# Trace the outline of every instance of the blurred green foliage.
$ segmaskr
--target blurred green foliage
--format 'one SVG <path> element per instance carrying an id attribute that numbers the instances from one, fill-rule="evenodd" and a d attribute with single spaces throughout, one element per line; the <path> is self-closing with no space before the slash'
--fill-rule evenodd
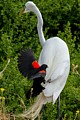
<path id="1" fill-rule="evenodd" d="M 32 85 L 31 81 L 29 81 L 20 74 L 17 67 L 17 61 L 18 53 L 23 49 L 27 48 L 27 47 L 31 48 L 34 52 L 37 59 L 38 59 L 41 49 L 41 44 L 40 46 L 37 30 L 37 20 L 36 16 L 32 13 L 28 13 L 21 16 L 19 14 L 20 11 L 27 1 L 25 0 L 0 0 L 0 71 L 2 71 L 8 60 L 10 58 L 10 62 L 2 77 L 0 77 L 0 88 L 5 88 L 4 95 L 6 99 L 6 109 L 8 113 L 19 113 L 23 111 L 23 106 L 21 106 L 20 102 L 20 98 L 22 98 L 26 106 L 26 108 L 30 105 L 30 101 L 26 100 L 26 93 Z M 42 0 L 33 0 L 33 2 L 37 5 L 41 12 L 43 17 L 44 23 L 43 29 L 45 38 L 47 39 L 50 37 L 58 36 L 66 42 L 69 48 L 71 61 L 71 67 L 70 74 L 68 78 L 67 83 L 62 93 L 61 94 L 61 119 L 64 120 L 71 120 L 75 119 L 76 111 L 80 110 L 80 0 L 46 0 L 48 1 Z M 56 102 L 53 106 L 51 102 L 50 104 L 46 104 L 46 105 L 42 111 L 42 113 L 41 120 L 45 120 L 43 119 L 49 120 L 56 119 L 57 113 L 57 104 Z"/>

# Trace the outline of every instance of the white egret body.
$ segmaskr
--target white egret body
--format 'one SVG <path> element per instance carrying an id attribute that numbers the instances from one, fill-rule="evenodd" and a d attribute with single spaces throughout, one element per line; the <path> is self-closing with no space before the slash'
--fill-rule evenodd
<path id="1" fill-rule="evenodd" d="M 33 12 L 36 14 L 38 21 L 37 27 L 38 31 L 39 39 L 42 46 L 42 50 L 40 55 L 39 57 L 39 61 L 38 61 L 40 65 L 45 64 L 49 67 L 47 69 L 46 78 L 45 76 L 46 83 L 42 85 L 45 87 L 45 88 L 41 94 L 39 96 L 35 104 L 30 108 L 26 114 L 27 117 L 28 115 L 28 119 L 30 115 L 31 117 L 31 112 L 33 115 L 32 119 L 33 118 L 37 118 L 36 117 L 40 111 L 41 110 L 41 106 L 46 103 L 52 101 L 54 104 L 56 100 L 60 94 L 64 87 L 69 73 L 70 65 L 70 58 L 68 48 L 66 44 L 63 40 L 58 37 L 54 37 L 47 40 L 45 40 L 42 29 L 43 25 L 43 21 L 42 16 L 39 10 L 36 5 L 32 2 L 31 3 L 30 1 L 25 4 L 25 9 L 24 13 L 32 11 Z M 35 111 L 34 113 L 34 115 L 31 111 Z"/>
<path id="2" fill-rule="evenodd" d="M 69 73 L 70 65 L 70 61 L 68 48 L 65 42 L 59 38 L 57 37 L 53 37 L 55 38 L 51 38 L 46 41 L 41 52 L 39 59 L 39 63 L 40 65 L 44 64 L 44 63 L 48 65 L 46 76 L 45 78 L 46 82 L 44 85 L 45 89 L 46 90 L 43 90 L 44 95 L 47 97 L 52 97 L 53 101 L 53 103 L 54 103 L 60 94 L 64 87 Z"/>

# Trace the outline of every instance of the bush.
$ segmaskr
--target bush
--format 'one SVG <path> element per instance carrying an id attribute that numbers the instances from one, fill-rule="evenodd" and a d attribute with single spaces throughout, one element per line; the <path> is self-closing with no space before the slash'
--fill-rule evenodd
<path id="1" fill-rule="evenodd" d="M 27 0 L 21 1 L 23 0 L 0 0 L 0 8 L 1 12 L 0 17 L 0 71 L 3 69 L 9 58 L 10 62 L 2 76 L 0 76 L 0 88 L 4 88 L 5 89 L 4 94 L 4 96 L 6 99 L 5 103 L 7 112 L 10 113 L 19 113 L 23 111 L 25 107 L 29 107 L 30 103 L 30 101 L 26 100 L 26 93 L 29 89 L 31 87 L 32 83 L 22 76 L 19 72 L 17 66 L 17 59 L 19 51 L 28 47 L 32 49 L 33 49 L 34 52 L 37 59 L 38 59 L 41 49 L 41 45 L 40 45 L 36 26 L 37 24 L 37 19 L 33 13 L 27 13 L 27 15 L 19 16 L 19 13 L 21 9 L 24 5 L 26 1 Z M 61 94 L 61 118 L 64 119 L 70 120 L 75 119 L 76 114 L 77 113 L 75 112 L 80 110 L 80 84 L 79 80 L 80 78 L 80 53 L 79 55 L 80 49 L 80 39 L 79 41 L 80 35 L 80 25 L 79 21 L 80 17 L 80 1 L 72 0 L 64 0 L 66 1 L 60 0 L 53 0 L 43 1 L 45 0 L 39 1 L 33 0 L 35 4 L 36 3 L 40 10 L 43 16 L 44 24 L 43 28 L 44 32 L 44 35 L 46 39 L 53 36 L 58 36 L 64 40 L 67 44 L 69 48 L 70 55 L 71 61 L 71 68 L 67 83 L 65 87 L 65 88 Z M 52 118 L 56 119 L 57 113 L 56 108 L 56 104 L 54 105 L 53 106 L 51 102 L 50 104 L 46 104 L 43 111 L 42 110 L 42 115 L 41 119 L 51 120 Z M 21 100 L 24 101 L 24 105 L 22 105 Z"/>

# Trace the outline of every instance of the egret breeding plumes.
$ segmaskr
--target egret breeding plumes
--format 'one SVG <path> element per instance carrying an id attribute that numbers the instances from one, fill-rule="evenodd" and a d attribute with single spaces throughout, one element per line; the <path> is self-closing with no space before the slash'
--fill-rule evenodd
<path id="1" fill-rule="evenodd" d="M 63 40 L 58 37 L 53 37 L 47 40 L 45 40 L 43 33 L 43 21 L 42 16 L 39 10 L 35 4 L 33 2 L 29 1 L 25 4 L 24 14 L 25 13 L 29 12 L 31 11 L 35 13 L 37 17 L 38 21 L 37 26 L 38 33 L 40 42 L 42 46 L 42 48 L 39 58 L 38 62 L 40 66 L 44 64 L 48 66 L 48 68 L 46 68 L 46 70 L 45 83 L 41 84 L 44 88 L 40 94 L 38 96 L 37 100 L 33 106 L 25 113 L 26 118 L 36 118 L 38 115 L 44 103 L 45 105 L 47 102 L 51 102 L 55 103 L 55 102 L 59 96 L 64 87 L 66 83 L 66 79 L 67 80 L 70 68 L 70 58 L 68 48 L 66 44 Z"/>

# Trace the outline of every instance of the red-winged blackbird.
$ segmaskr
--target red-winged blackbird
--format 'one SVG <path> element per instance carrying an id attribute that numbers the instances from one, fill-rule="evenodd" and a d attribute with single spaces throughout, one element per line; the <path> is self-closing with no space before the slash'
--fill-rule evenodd
<path id="1" fill-rule="evenodd" d="M 36 60 L 31 49 L 27 49 L 23 51 L 22 51 L 19 56 L 18 59 L 18 67 L 20 72 L 24 77 L 28 77 L 29 80 L 33 79 L 33 84 L 32 89 L 33 87 L 32 96 L 33 97 L 37 95 L 41 92 L 43 92 L 41 91 L 45 88 L 41 86 L 41 83 L 46 81 L 45 80 L 44 77 L 45 79 L 47 65 L 45 64 L 44 64 L 40 66 Z M 30 90 L 27 94 L 27 98 L 30 94 Z"/>

